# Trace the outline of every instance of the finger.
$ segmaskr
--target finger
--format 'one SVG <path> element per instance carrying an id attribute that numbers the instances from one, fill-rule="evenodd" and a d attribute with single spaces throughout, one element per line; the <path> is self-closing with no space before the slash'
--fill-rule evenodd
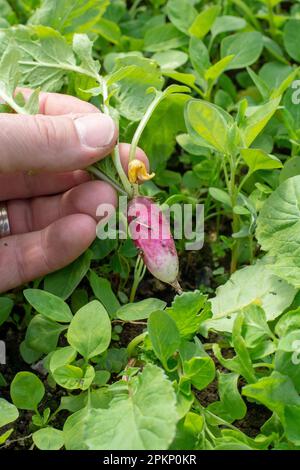
<path id="1" fill-rule="evenodd" d="M 11 232 L 13 234 L 19 234 L 41 230 L 57 220 L 72 214 L 84 214 L 88 215 L 96 220 L 96 216 L 97 210 L 100 204 L 111 205 L 111 213 L 117 205 L 117 196 L 116 192 L 108 183 L 101 181 L 89 181 L 74 188 L 61 195 L 46 197 L 42 197 L 26 200 L 19 200 L 9 201 L 7 205 Z"/>
<path id="2" fill-rule="evenodd" d="M 0 175 L 0 201 L 4 201 L 12 199 L 28 198 L 38 196 L 55 194 L 63 192 L 73 187 L 88 181 L 91 179 L 87 171 L 78 170 L 77 171 L 61 173 L 39 173 L 41 174 L 21 173 Z"/>
<path id="3" fill-rule="evenodd" d="M 100 112 L 99 109 L 90 103 L 81 100 L 75 97 L 67 95 L 55 93 L 40 92 L 39 97 L 39 113 L 47 115 L 62 115 L 74 113 L 81 113 L 83 114 Z M 17 88 L 16 91 L 22 94 L 26 101 L 28 101 L 33 92 L 33 90 L 26 88 Z"/>
<path id="4" fill-rule="evenodd" d="M 27 234 L 8 237 L 0 240 L 0 292 L 4 292 L 25 283 L 59 269 L 67 265 L 73 261 L 87 249 L 94 239 L 96 235 L 96 223 L 89 215 L 77 214 L 59 220 L 52 224 L 42 231 Z"/>
<path id="5" fill-rule="evenodd" d="M 0 172 L 7 173 L 35 170 L 46 172 L 61 172 L 84 168 L 111 153 L 117 139 L 117 130 L 113 121 L 110 117 L 100 113 L 79 114 L 60 116 L 46 116 L 42 115 L 30 116 L 7 114 L 2 113 L 0 117 Z"/>
<path id="6" fill-rule="evenodd" d="M 34 197 L 39 196 L 55 194 L 66 191 L 74 186 L 76 186 L 90 180 L 90 176 L 87 172 L 80 170 L 72 172 L 50 174 L 52 173 L 39 173 L 37 174 L 25 172 L 21 173 L 0 175 L 0 201 L 5 201 L 11 199 L 17 199 Z M 122 164 L 125 171 L 127 172 L 130 148 L 130 144 L 125 144 L 120 144 L 120 155 Z M 142 160 L 146 165 L 149 171 L 149 162 L 146 155 L 141 149 L 137 149 L 136 158 Z"/>

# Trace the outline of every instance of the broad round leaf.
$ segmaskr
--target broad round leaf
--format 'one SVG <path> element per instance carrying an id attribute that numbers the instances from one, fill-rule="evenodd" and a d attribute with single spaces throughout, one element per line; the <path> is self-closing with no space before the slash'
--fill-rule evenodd
<path id="1" fill-rule="evenodd" d="M 45 317 L 51 320 L 64 323 L 68 323 L 72 320 L 73 316 L 69 307 L 62 299 L 48 292 L 38 289 L 27 289 L 23 292 L 26 299 L 34 308 L 37 312 L 41 314 Z"/>
<path id="2" fill-rule="evenodd" d="M 265 203 L 258 218 L 257 225 L 257 237 L 262 249 L 268 252 L 264 260 L 265 263 L 270 270 L 287 281 L 298 287 L 300 286 L 300 203 L 300 175 L 288 179 L 281 184 L 271 195 Z"/>
<path id="3" fill-rule="evenodd" d="M 18 418 L 19 414 L 18 409 L 14 405 L 10 403 L 6 400 L 2 398 L 0 398 L 0 427 L 4 426 L 14 421 Z"/>
<path id="4" fill-rule="evenodd" d="M 25 336 L 26 345 L 33 350 L 44 353 L 49 353 L 55 349 L 60 335 L 67 327 L 48 319 L 39 314 L 32 318 L 26 332 L 26 338 Z"/>
<path id="5" fill-rule="evenodd" d="M 6 297 L 0 297 L 0 326 L 7 320 L 12 310 L 14 304 L 13 302 L 10 298 Z"/>
<path id="6" fill-rule="evenodd" d="M 164 366 L 167 366 L 167 362 L 170 357 L 174 354 L 179 347 L 181 341 L 179 331 L 174 320 L 164 311 L 157 311 L 151 313 L 148 322 L 148 331 L 152 346 L 155 354 Z"/>
<path id="7" fill-rule="evenodd" d="M 262 51 L 263 47 L 263 37 L 261 33 L 257 32 L 243 32 L 232 35 L 226 37 L 222 40 L 221 47 L 221 57 L 223 58 L 229 55 L 235 55 L 235 56 L 228 66 L 227 70 L 239 69 L 250 65 L 257 61 Z"/>
<path id="8" fill-rule="evenodd" d="M 174 70 L 180 67 L 185 64 L 188 60 L 188 55 L 185 53 L 181 51 L 175 50 L 171 50 L 173 51 L 166 51 L 157 53 L 152 56 L 152 59 L 156 61 L 160 66 L 162 70 Z"/>
<path id="9" fill-rule="evenodd" d="M 31 410 L 36 410 L 45 393 L 45 389 L 43 384 L 39 378 L 34 374 L 30 372 L 19 372 L 14 378 L 11 384 L 10 392 L 12 400 L 15 406 L 20 409 Z"/>
<path id="10" fill-rule="evenodd" d="M 75 314 L 68 330 L 67 337 L 69 344 L 84 357 L 88 359 L 104 352 L 109 346 L 111 339 L 111 323 L 107 312 L 101 303 L 97 301 L 93 301 L 83 307 Z"/>
<path id="11" fill-rule="evenodd" d="M 117 400 L 113 400 L 107 409 L 84 408 L 67 419 L 64 428 L 65 447 L 69 450 L 79 450 L 83 449 L 98 450 L 148 450 L 152 449 L 161 450 L 168 449 L 174 438 L 178 419 L 176 408 L 176 398 L 172 384 L 165 376 L 161 369 L 153 365 L 147 365 L 139 376 L 135 377 L 129 387 L 129 394 Z"/>
<path id="12" fill-rule="evenodd" d="M 296 62 L 300 62 L 300 51 L 299 47 L 300 39 L 300 19 L 292 19 L 287 21 L 284 28 L 284 36 L 283 34 L 284 44 L 285 48 L 291 58 L 295 60 Z"/>
<path id="13" fill-rule="evenodd" d="M 269 272 L 262 264 L 257 264 L 236 271 L 226 283 L 218 288 L 215 297 L 211 299 L 211 303 L 213 315 L 213 319 L 206 322 L 206 324 L 219 331 L 231 331 L 234 319 L 236 314 L 252 303 L 261 306 L 264 310 L 268 321 L 275 319 L 280 314 L 291 304 L 296 293 L 295 289 L 278 277 Z"/>
<path id="14" fill-rule="evenodd" d="M 154 311 L 158 310 L 162 310 L 166 307 L 166 302 L 155 298 L 149 298 L 141 301 L 124 305 L 116 312 L 116 317 L 124 321 L 135 321 L 144 319 L 148 318 L 150 314 Z"/>
<path id="15" fill-rule="evenodd" d="M 33 441 L 37 448 L 41 450 L 59 450 L 64 445 L 64 441 L 63 432 L 59 430 L 55 429 L 51 427 L 47 427 L 37 431 L 32 434 Z"/>

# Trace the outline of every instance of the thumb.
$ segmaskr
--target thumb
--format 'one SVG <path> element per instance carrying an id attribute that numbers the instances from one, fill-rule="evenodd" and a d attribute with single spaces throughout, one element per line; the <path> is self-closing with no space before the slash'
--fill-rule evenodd
<path id="1" fill-rule="evenodd" d="M 5 173 L 34 170 L 51 171 L 66 171 L 84 168 L 107 155 L 111 152 L 116 142 L 118 133 L 112 118 L 101 113 L 92 113 L 90 114 L 77 114 L 58 116 L 50 116 L 40 115 L 30 116 L 7 114 L 0 114 L 0 171 Z"/>

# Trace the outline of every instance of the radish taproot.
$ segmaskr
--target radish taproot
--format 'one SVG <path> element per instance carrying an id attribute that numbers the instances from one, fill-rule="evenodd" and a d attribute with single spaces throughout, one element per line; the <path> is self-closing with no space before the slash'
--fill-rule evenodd
<path id="1" fill-rule="evenodd" d="M 128 220 L 130 233 L 135 245 L 140 253 L 146 266 L 153 276 L 160 280 L 173 286 L 179 294 L 183 291 L 178 282 L 179 262 L 174 240 L 171 233 L 169 221 L 160 208 L 151 198 L 140 196 L 136 196 L 128 203 Z"/>

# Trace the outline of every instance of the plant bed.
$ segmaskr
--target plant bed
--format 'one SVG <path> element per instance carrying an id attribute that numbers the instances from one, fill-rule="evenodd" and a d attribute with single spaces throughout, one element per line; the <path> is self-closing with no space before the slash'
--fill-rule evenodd
<path id="1" fill-rule="evenodd" d="M 0 0 L 0 109 L 3 120 L 18 112 L 26 120 L 39 113 L 42 92 L 70 95 L 92 105 L 113 120 L 120 133 L 112 154 L 86 167 L 91 179 L 108 182 L 120 197 L 111 213 L 99 204 L 97 234 L 89 248 L 68 266 L 0 295 L 0 341 L 5 346 L 6 364 L 0 365 L 0 448 L 4 450 L 281 450 L 300 450 L 300 222 L 299 208 L 300 194 L 300 107 L 299 80 L 300 2 L 261 1 L 139 0 L 77 0 Z M 0 290 L 2 272 L 1 257 L 10 242 L 0 239 Z M 128 142 L 128 162 L 124 166 L 122 142 Z M 25 88 L 34 90 L 29 100 Z"/>

